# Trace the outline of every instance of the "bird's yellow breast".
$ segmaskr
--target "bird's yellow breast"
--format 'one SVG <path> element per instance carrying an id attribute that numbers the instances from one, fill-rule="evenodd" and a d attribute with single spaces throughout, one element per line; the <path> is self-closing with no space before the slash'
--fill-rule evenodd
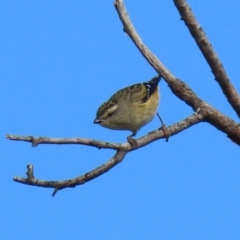
<path id="1" fill-rule="evenodd" d="M 145 125 L 152 120 L 156 113 L 158 108 L 159 102 L 159 94 L 158 87 L 155 91 L 147 101 L 143 103 L 139 104 L 134 104 L 131 109 L 130 114 L 132 121 L 136 130 L 139 129 Z"/>

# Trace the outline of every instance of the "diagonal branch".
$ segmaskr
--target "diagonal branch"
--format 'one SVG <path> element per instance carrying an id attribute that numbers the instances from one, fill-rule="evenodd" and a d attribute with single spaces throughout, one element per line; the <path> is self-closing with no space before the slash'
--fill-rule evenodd
<path id="1" fill-rule="evenodd" d="M 133 24 L 132 24 L 125 8 L 122 0 L 115 0 L 114 5 L 116 9 L 120 19 L 121 20 L 123 24 L 124 30 L 129 36 L 132 40 L 133 42 L 142 54 L 143 56 L 149 63 L 165 80 L 168 84 L 175 81 L 175 77 L 158 59 L 144 44 L 139 36 L 135 30 Z"/>
<path id="2" fill-rule="evenodd" d="M 54 188 L 54 191 L 52 195 L 53 196 L 58 192 L 56 191 L 61 190 L 65 188 L 74 187 L 81 185 L 85 183 L 98 177 L 108 171 L 122 161 L 127 153 L 127 152 L 119 150 L 111 159 L 102 165 L 91 171 L 86 173 L 85 174 L 75 178 L 62 181 L 53 181 L 41 180 L 34 177 L 33 166 L 28 164 L 27 169 L 27 178 L 15 177 L 14 176 L 13 180 L 20 183 L 29 185 L 34 186 L 49 188 Z"/>
<path id="3" fill-rule="evenodd" d="M 144 44 L 135 29 L 128 15 L 122 0 L 116 0 L 114 4 L 120 19 L 121 20 L 124 27 L 124 30 L 129 36 L 132 40 L 143 56 L 149 63 L 164 79 L 168 84 L 170 88 L 174 93 L 177 96 L 181 99 L 185 101 L 188 105 L 192 107 L 194 111 L 198 108 L 202 101 L 192 90 L 187 84 L 181 81 L 174 76 L 159 60 Z"/>
<path id="4" fill-rule="evenodd" d="M 191 34 L 209 65 L 214 75 L 216 80 L 220 86 L 224 94 L 235 111 L 240 118 L 240 97 L 229 79 L 225 70 L 221 62 L 213 48 L 202 28 L 195 17 L 191 9 L 185 0 L 174 0 L 174 3 L 180 14 L 182 19 L 185 23 L 189 30 Z"/>

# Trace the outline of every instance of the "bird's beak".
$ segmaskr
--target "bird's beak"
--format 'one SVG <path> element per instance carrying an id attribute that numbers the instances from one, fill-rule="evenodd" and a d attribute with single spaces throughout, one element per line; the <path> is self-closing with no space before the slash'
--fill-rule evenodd
<path id="1" fill-rule="evenodd" d="M 102 122 L 100 119 L 96 118 L 93 122 L 94 124 L 98 124 Z"/>

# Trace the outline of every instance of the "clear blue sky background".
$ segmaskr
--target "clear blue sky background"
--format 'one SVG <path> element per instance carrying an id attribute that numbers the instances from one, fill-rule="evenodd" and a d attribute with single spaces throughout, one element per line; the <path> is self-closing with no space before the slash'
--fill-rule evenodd
<path id="1" fill-rule="evenodd" d="M 52 199 L 52 189 L 25 186 L 12 181 L 13 176 L 25 177 L 26 165 L 30 163 L 34 164 L 36 177 L 47 180 L 61 180 L 75 177 L 95 168 L 109 159 L 115 153 L 110 150 L 100 150 L 86 146 L 44 145 L 32 148 L 29 143 L 9 141 L 5 139 L 5 134 L 9 133 L 23 135 L 58 137 L 84 137 L 115 142 L 125 142 L 129 132 L 108 130 L 92 123 L 98 106 L 105 101 L 117 90 L 126 86 L 152 78 L 156 73 L 140 54 L 129 38 L 122 30 L 122 25 L 113 6 L 113 1 L 29 1 L 9 1 L 3 0 L 0 4 L 0 69 L 1 83 L 0 105 L 1 119 L 0 132 L 2 137 L 0 141 L 1 155 L 0 181 L 1 185 L 0 216 L 0 231 L 1 239 L 15 240 L 70 239 L 152 239 L 177 240 L 240 239 L 240 148 L 231 142 L 225 135 L 206 123 L 199 124 L 171 138 L 168 144 L 163 140 L 155 142 L 143 148 L 128 154 L 124 161 L 106 174 L 82 186 L 61 191 Z M 146 44 L 175 75 L 188 83 L 199 96 L 238 122 L 237 116 L 229 105 L 215 81 L 210 69 L 190 35 L 172 1 L 126 1 L 128 12 L 137 30 Z M 239 1 L 191 1 L 189 3 L 222 61 L 229 76 L 235 87 L 240 91 L 239 71 L 240 53 L 240 28 Z M 164 80 L 161 84 L 161 101 L 160 112 L 166 124 L 171 125 L 192 114 L 192 109 L 173 95 Z M 139 132 L 138 137 L 158 128 L 160 122 L 156 118 Z"/>

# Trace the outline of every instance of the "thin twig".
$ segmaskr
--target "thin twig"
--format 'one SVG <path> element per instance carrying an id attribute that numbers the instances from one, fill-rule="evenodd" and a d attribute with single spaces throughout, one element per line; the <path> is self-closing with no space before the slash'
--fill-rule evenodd
<path id="1" fill-rule="evenodd" d="M 121 144 L 105 142 L 92 139 L 82 138 L 56 138 L 42 137 L 26 136 L 22 136 L 10 134 L 7 134 L 6 137 L 7 139 L 17 141 L 23 141 L 32 143 L 32 147 L 36 147 L 40 144 L 67 144 L 78 144 L 96 147 L 100 149 L 102 148 L 107 149 L 113 149 L 117 150 L 119 149 L 126 150 L 130 149 L 128 147 L 129 144 Z"/>

